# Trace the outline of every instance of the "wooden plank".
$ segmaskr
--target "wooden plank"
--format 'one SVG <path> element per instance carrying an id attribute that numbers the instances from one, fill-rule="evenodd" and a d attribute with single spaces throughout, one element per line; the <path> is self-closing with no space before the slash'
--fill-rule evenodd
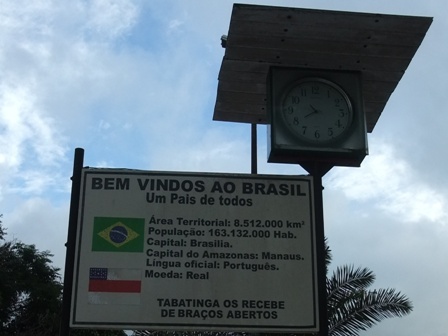
<path id="1" fill-rule="evenodd" d="M 231 81 L 233 82 L 225 81 L 220 81 L 218 84 L 218 92 L 223 91 L 237 92 L 261 94 L 266 95 L 266 83 L 246 83 L 239 81 Z"/>
<path id="2" fill-rule="evenodd" d="M 262 38 L 266 36 L 272 36 L 281 39 L 307 37 L 319 40 L 332 40 L 344 42 L 367 43 L 372 43 L 388 45 L 407 46 L 418 47 L 423 39 L 425 35 L 420 33 L 412 34 L 410 32 L 390 31 L 379 31 L 364 29 L 356 29 L 355 27 L 343 29 L 329 29 L 324 25 L 316 27 L 302 25 L 298 26 L 280 26 L 277 24 L 253 24 L 244 22 L 239 25 L 230 27 L 227 42 L 227 46 L 231 49 L 233 36 L 246 35 Z"/>
<path id="3" fill-rule="evenodd" d="M 301 38 L 295 37 L 283 37 L 268 35 L 262 37 L 242 34 L 234 35 L 228 45 L 229 50 L 237 47 L 274 49 L 281 53 L 287 53 L 293 50 L 305 50 L 309 52 L 317 52 L 321 53 L 331 51 L 337 54 L 349 54 L 382 57 L 405 58 L 407 59 L 414 56 L 416 51 L 415 46 L 391 44 L 379 44 L 367 39 L 361 41 L 345 40 L 338 40 L 326 37 L 321 39 L 306 37 Z"/>
<path id="4" fill-rule="evenodd" d="M 330 50 L 325 53 L 317 53 L 310 51 L 305 51 L 292 50 L 287 53 L 278 53 L 277 50 L 260 48 L 235 47 L 226 51 L 226 58 L 247 61 L 255 61 L 264 62 L 277 65 L 282 65 L 321 68 L 326 69 L 357 70 L 362 71 L 366 70 L 393 71 L 405 71 L 411 59 L 369 56 L 367 55 L 337 54 Z"/>
<path id="5" fill-rule="evenodd" d="M 239 113 L 236 111 L 226 111 L 216 110 L 216 112 L 213 117 L 213 120 L 217 121 L 236 122 L 240 123 L 261 124 L 268 124 L 267 120 L 263 118 L 259 118 L 255 117 L 254 116 L 249 114 Z"/>
<path id="6" fill-rule="evenodd" d="M 224 91 L 222 89 L 217 100 L 221 103 L 230 103 L 228 104 L 236 103 L 251 104 L 249 105 L 259 106 L 266 105 L 267 101 L 266 94 L 249 93 L 245 92 L 229 91 Z"/>
<path id="7" fill-rule="evenodd" d="M 386 102 L 365 102 L 364 107 L 365 112 L 366 116 L 366 123 L 368 133 L 372 132 L 386 104 Z"/>
<path id="8" fill-rule="evenodd" d="M 266 63 L 249 61 L 234 60 L 230 59 L 224 58 L 221 66 L 220 73 L 229 71 L 230 72 L 241 72 L 262 73 L 268 73 L 270 65 Z"/>
<path id="9" fill-rule="evenodd" d="M 239 71 L 234 71 L 226 70 L 228 71 L 224 71 L 220 72 L 219 76 L 219 80 L 222 81 L 240 81 L 248 83 L 253 83 L 266 82 L 267 75 L 268 71 L 262 72 Z"/>
<path id="10" fill-rule="evenodd" d="M 262 62 L 246 61 L 240 60 L 224 59 L 221 65 L 220 75 L 219 79 L 227 81 L 240 81 L 239 72 L 260 73 L 259 81 L 263 82 L 267 76 L 269 69 L 272 64 Z M 363 70 L 363 82 L 376 81 L 388 83 L 386 85 L 395 87 L 397 82 L 403 77 L 403 71 L 397 71 Z"/>
<path id="11" fill-rule="evenodd" d="M 382 71 L 377 69 L 373 70 L 371 69 L 367 69 L 362 72 L 363 83 L 367 83 L 364 85 L 371 85 L 367 82 L 376 82 L 383 83 L 388 86 L 395 88 L 397 84 L 403 76 L 404 72 L 402 71 Z"/>
<path id="12" fill-rule="evenodd" d="M 379 102 L 388 102 L 386 101 L 390 98 L 391 94 L 390 92 L 382 91 L 365 91 L 367 92 L 363 92 L 363 98 L 366 103 Z"/>
<path id="13" fill-rule="evenodd" d="M 268 123 L 266 110 L 266 106 L 260 106 L 259 113 L 255 113 L 257 111 L 250 107 L 246 104 L 236 104 L 238 103 L 224 105 L 219 102 L 216 102 L 215 109 L 215 114 L 213 120 L 233 121 L 238 122 L 244 122 L 260 124 L 266 124 Z M 229 119 L 230 114 L 232 117 L 230 118 L 238 118 L 235 120 Z"/>
<path id="14" fill-rule="evenodd" d="M 265 117 L 267 112 L 266 109 L 266 104 L 257 105 L 251 104 L 234 102 L 223 104 L 221 102 L 217 102 L 217 109 L 221 111 L 236 111 L 239 113 L 246 113 L 263 118 Z"/>
<path id="15" fill-rule="evenodd" d="M 315 27 L 324 26 L 331 30 L 336 29 L 357 29 L 361 27 L 367 29 L 389 31 L 414 33 L 420 31 L 426 32 L 432 22 L 432 18 L 428 17 L 422 17 L 398 15 L 384 14 L 360 13 L 341 11 L 320 10 L 299 8 L 235 4 L 232 13 L 231 23 L 248 22 L 252 22 L 257 24 L 264 23 L 271 23 L 281 25 L 289 24 L 294 25 L 301 24 Z"/>
<path id="16" fill-rule="evenodd" d="M 251 92 L 247 92 L 247 90 L 236 90 L 232 85 L 232 90 L 225 90 L 221 89 L 217 100 L 222 103 L 231 103 L 235 102 L 259 105 L 265 104 L 267 100 L 266 98 L 266 94 L 262 93 Z M 382 103 L 387 102 L 393 92 L 394 91 L 382 90 L 374 90 L 367 89 L 363 91 L 363 98 L 365 102 L 378 102 Z"/>

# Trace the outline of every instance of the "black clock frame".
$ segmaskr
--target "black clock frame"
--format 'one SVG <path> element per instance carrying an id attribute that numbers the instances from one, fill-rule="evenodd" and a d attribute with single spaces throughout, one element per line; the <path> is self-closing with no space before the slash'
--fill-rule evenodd
<path id="1" fill-rule="evenodd" d="M 267 104 L 270 121 L 268 128 L 268 162 L 281 163 L 297 163 L 306 169 L 317 162 L 325 166 L 359 166 L 368 152 L 367 141 L 367 129 L 362 97 L 361 78 L 361 73 L 356 71 L 343 71 L 301 68 L 277 67 L 270 67 L 267 83 Z M 281 101 L 285 92 L 293 83 L 309 77 L 320 78 L 335 83 L 348 95 L 352 104 L 353 120 L 349 131 L 342 137 L 333 142 L 324 144 L 314 144 L 293 135 L 284 123 L 281 108 Z"/>

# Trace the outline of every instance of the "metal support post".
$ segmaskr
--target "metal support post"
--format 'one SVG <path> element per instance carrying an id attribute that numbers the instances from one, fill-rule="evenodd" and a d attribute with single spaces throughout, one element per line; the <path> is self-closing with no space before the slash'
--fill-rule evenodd
<path id="1" fill-rule="evenodd" d="M 308 172 L 313 176 L 314 199 L 315 213 L 316 235 L 317 265 L 318 291 L 319 313 L 319 336 L 328 336 L 328 319 L 327 304 L 326 281 L 325 245 L 324 221 L 323 202 L 323 191 L 322 178 L 331 168 L 331 166 L 317 162 L 307 167 Z"/>
<path id="2" fill-rule="evenodd" d="M 251 174 L 257 174 L 257 124 L 251 124 Z"/>
<path id="3" fill-rule="evenodd" d="M 79 203 L 81 183 L 81 177 L 84 158 L 84 149 L 80 148 L 76 148 L 75 150 L 72 180 L 72 186 L 69 217 L 67 242 L 66 245 L 66 255 L 64 275 L 63 297 L 62 308 L 61 322 L 59 336 L 70 336 L 70 326 L 69 326 L 71 302 L 74 270 L 75 248 L 76 237 L 78 217 Z"/>

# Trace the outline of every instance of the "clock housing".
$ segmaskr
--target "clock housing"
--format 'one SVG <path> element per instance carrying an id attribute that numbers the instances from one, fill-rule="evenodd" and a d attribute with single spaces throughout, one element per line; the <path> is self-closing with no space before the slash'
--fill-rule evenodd
<path id="1" fill-rule="evenodd" d="M 285 163 L 296 163 L 323 162 L 336 166 L 359 166 L 368 152 L 366 124 L 361 91 L 361 73 L 352 71 L 339 71 L 276 67 L 272 67 L 268 77 L 268 113 L 270 120 L 268 127 L 268 162 Z"/>

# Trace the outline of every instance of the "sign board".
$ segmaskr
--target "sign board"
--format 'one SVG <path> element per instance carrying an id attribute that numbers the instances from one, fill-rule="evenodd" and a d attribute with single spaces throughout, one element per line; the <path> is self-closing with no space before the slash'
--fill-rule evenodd
<path id="1" fill-rule="evenodd" d="M 318 330 L 316 261 L 312 187 L 312 178 L 307 176 L 286 176 L 161 172 L 129 170 L 84 168 L 82 175 L 70 327 L 137 329 L 228 330 L 255 332 L 314 332 Z"/>

